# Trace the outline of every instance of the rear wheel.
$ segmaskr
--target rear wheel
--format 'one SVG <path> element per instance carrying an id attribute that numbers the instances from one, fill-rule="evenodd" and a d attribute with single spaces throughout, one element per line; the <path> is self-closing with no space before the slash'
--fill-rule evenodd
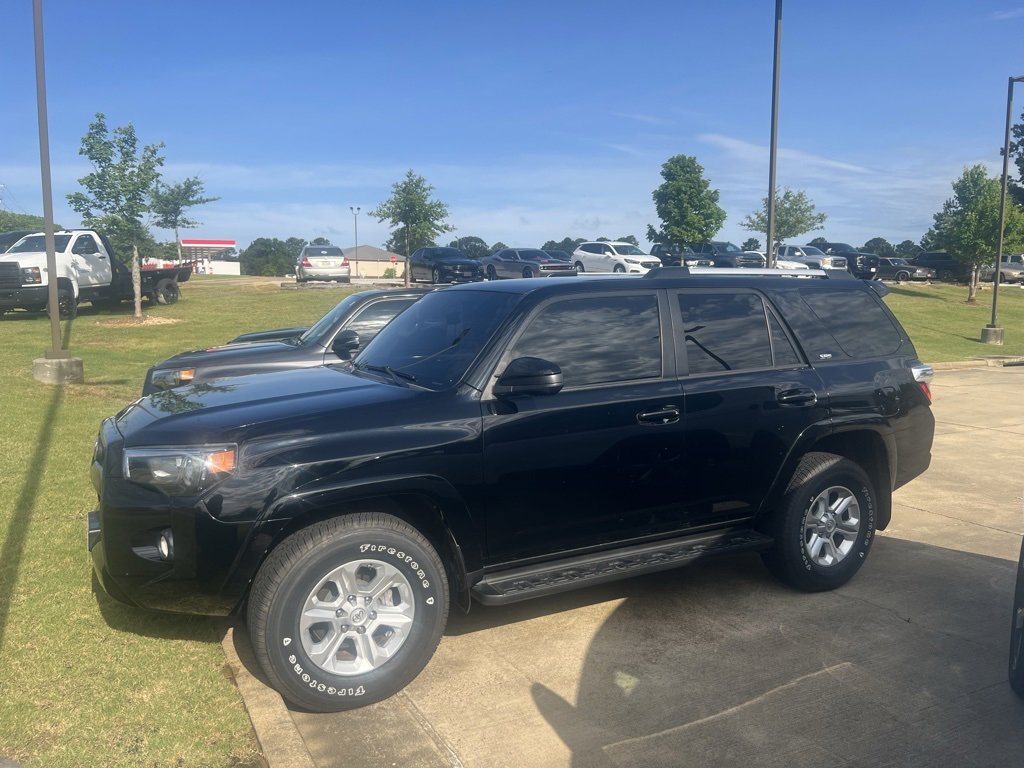
<path id="1" fill-rule="evenodd" d="M 176 303 L 180 297 L 180 289 L 176 280 L 172 278 L 162 278 L 157 284 L 154 290 L 154 297 L 157 303 L 164 305 L 170 305 Z"/>
<path id="2" fill-rule="evenodd" d="M 792 478 L 779 508 L 768 522 L 768 530 L 775 539 L 775 547 L 762 555 L 765 564 L 778 577 L 795 588 L 810 592 L 834 589 L 844 584 L 856 574 L 866 558 L 875 534 L 875 494 L 871 480 L 860 466 L 849 460 L 830 453 L 809 453 L 803 457 Z"/>
<path id="3" fill-rule="evenodd" d="M 447 620 L 449 591 L 445 570 L 433 547 L 420 533 L 395 517 L 376 513 L 358 514 L 325 520 L 291 535 L 272 552 L 255 577 L 249 601 L 247 620 L 254 651 L 268 677 L 287 700 L 314 711 L 339 711 L 363 706 L 391 696 L 413 680 L 432 657 Z"/>
<path id="4" fill-rule="evenodd" d="M 952 270 L 943 269 L 938 271 L 938 280 L 945 282 L 951 282 L 955 281 L 955 276 Z"/>

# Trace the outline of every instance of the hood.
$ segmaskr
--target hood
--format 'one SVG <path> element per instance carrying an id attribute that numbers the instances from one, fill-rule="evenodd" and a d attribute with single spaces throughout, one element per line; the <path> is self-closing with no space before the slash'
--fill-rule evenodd
<path id="1" fill-rule="evenodd" d="M 156 371 L 173 368 L 200 367 L 215 365 L 235 365 L 257 360 L 262 361 L 290 356 L 304 348 L 278 340 L 236 344 L 228 344 L 201 350 L 194 350 L 180 353 L 153 366 Z"/>
<path id="2" fill-rule="evenodd" d="M 480 263 L 479 261 L 466 257 L 453 257 L 449 258 L 437 259 L 435 263 L 442 265 L 479 267 Z"/>
<path id="3" fill-rule="evenodd" d="M 233 442 L 268 431 L 281 430 L 284 424 L 290 429 L 315 431 L 317 424 L 343 410 L 357 411 L 373 404 L 385 407 L 423 392 L 353 375 L 336 367 L 326 366 L 213 380 L 187 385 L 140 398 L 115 416 L 115 422 L 127 445 L 190 445 L 214 442 Z"/>

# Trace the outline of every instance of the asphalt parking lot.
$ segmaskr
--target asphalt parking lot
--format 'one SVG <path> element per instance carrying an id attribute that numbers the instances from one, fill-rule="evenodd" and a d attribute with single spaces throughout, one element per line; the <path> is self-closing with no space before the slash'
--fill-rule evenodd
<path id="1" fill-rule="evenodd" d="M 1024 367 L 940 371 L 933 386 L 937 429 L 931 469 L 895 495 L 892 526 L 879 537 L 864 569 L 850 584 L 832 593 L 809 595 L 793 592 L 771 577 L 754 554 L 710 560 L 674 571 L 506 607 L 475 606 L 468 617 L 454 613 L 435 657 L 416 681 L 392 699 L 357 711 L 329 715 L 289 712 L 307 751 L 318 768 L 369 766 L 565 767 L 688 766 L 1005 766 L 1019 763 L 1024 752 L 1024 706 L 1006 683 L 1009 618 L 1017 554 L 1024 525 L 1024 480 L 1015 469 L 1024 450 L 1024 411 L 1015 405 L 1024 387 Z"/>

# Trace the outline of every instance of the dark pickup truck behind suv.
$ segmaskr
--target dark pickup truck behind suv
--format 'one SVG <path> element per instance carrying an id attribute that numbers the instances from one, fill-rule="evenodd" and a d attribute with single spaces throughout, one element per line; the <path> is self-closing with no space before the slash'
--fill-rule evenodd
<path id="1" fill-rule="evenodd" d="M 748 270 L 751 274 L 680 268 L 656 268 L 643 277 L 582 276 L 577 280 L 513 280 L 461 285 L 426 295 L 387 325 L 352 363 L 202 382 L 141 398 L 102 423 L 90 468 L 100 507 L 88 517 L 88 544 L 99 581 L 112 596 L 137 606 L 190 613 L 245 615 L 256 654 L 269 679 L 290 702 L 314 710 L 342 710 L 378 701 L 403 688 L 429 662 L 446 623 L 450 606 L 497 605 L 678 566 L 716 553 L 759 551 L 768 569 L 798 590 L 833 590 L 855 576 L 892 514 L 891 492 L 928 467 L 934 427 L 928 382 L 932 374 L 874 288 L 844 272 Z"/>
<path id="2" fill-rule="evenodd" d="M 826 254 L 844 257 L 847 261 L 847 269 L 855 276 L 862 279 L 878 279 L 879 257 L 872 253 L 860 251 L 850 244 L 841 242 L 825 242 L 819 241 L 808 245 L 817 247 Z"/>

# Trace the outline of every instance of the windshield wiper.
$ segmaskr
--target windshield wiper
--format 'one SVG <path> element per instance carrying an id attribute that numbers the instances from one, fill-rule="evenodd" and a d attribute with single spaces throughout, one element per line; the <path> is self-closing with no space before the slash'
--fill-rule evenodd
<path id="1" fill-rule="evenodd" d="M 402 386 L 407 386 L 407 382 L 416 382 L 416 376 L 402 371 L 399 371 L 389 366 L 383 365 L 375 365 L 367 364 L 359 367 L 360 369 L 381 372 L 388 374 L 395 384 Z"/>

